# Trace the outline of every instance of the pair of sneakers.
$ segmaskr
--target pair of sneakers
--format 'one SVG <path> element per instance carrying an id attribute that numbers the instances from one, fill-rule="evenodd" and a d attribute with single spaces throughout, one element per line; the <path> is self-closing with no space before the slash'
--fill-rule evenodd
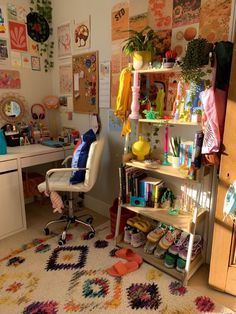
<path id="1" fill-rule="evenodd" d="M 158 257 L 159 258 L 164 258 L 165 255 L 169 247 L 174 243 L 181 232 L 181 231 L 169 225 L 168 230 L 165 235 L 161 238 L 154 252 L 154 256 Z"/>
<path id="2" fill-rule="evenodd" d="M 146 237 L 144 233 L 138 229 L 130 226 L 126 224 L 126 225 L 124 228 L 124 242 L 125 242 L 132 245 L 134 247 L 139 247 L 145 244 L 146 240 Z"/>
<path id="3" fill-rule="evenodd" d="M 158 243 L 161 238 L 166 234 L 168 230 L 168 226 L 163 223 L 159 223 L 157 227 L 155 229 L 148 233 L 146 243 L 144 247 L 144 252 L 148 254 L 153 254 L 154 250 L 155 250 Z"/>

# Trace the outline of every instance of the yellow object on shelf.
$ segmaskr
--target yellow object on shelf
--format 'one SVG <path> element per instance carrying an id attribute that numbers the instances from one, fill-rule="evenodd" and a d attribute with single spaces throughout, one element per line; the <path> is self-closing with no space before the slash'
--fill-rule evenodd
<path id="1" fill-rule="evenodd" d="M 144 157 L 150 153 L 150 148 L 151 148 L 149 143 L 148 142 L 144 140 L 143 136 L 139 136 L 139 140 L 133 143 L 132 148 L 132 152 L 136 157 L 137 155 L 137 160 L 142 161 L 146 158 Z"/>

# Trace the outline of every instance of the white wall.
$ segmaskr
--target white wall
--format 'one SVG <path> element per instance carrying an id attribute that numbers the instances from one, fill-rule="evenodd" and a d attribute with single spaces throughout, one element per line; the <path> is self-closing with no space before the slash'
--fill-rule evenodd
<path id="1" fill-rule="evenodd" d="M 88 0 L 53 0 L 53 14 L 54 34 L 56 35 L 57 26 L 65 22 L 81 21 L 86 20 L 90 14 L 91 18 L 91 46 L 89 51 L 99 51 L 99 61 L 111 61 L 111 11 L 113 6 L 116 1 L 112 0 L 104 0 L 100 1 Z M 103 156 L 99 179 L 96 185 L 87 198 L 85 204 L 90 207 L 104 214 L 108 214 L 108 209 L 112 204 L 115 197 L 117 197 L 119 191 L 118 176 L 118 167 L 121 162 L 121 158 L 123 150 L 123 140 L 118 132 L 109 132 L 108 127 L 108 109 L 100 108 L 100 115 L 102 126 L 102 130 L 101 134 L 107 136 L 106 146 Z M 73 120 L 68 122 L 66 113 L 61 113 L 60 115 L 62 126 L 75 127 L 82 133 L 89 129 L 89 114 L 83 114 L 73 113 Z M 55 52 L 55 67 L 53 73 L 53 94 L 59 95 L 59 79 L 58 70 L 59 64 L 64 61 L 57 58 L 57 46 Z M 87 50 L 81 50 L 82 54 Z"/>

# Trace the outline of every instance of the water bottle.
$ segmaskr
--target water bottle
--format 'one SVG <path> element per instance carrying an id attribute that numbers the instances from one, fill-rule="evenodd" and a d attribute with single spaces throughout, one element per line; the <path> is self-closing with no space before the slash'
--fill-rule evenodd
<path id="1" fill-rule="evenodd" d="M 4 129 L 0 129 L 0 155 L 4 155 L 7 154 L 7 146 L 5 136 L 3 130 Z"/>

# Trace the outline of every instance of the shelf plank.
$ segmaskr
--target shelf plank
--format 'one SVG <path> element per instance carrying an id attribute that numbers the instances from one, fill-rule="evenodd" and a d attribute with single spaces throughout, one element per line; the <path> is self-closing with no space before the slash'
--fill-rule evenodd
<path id="1" fill-rule="evenodd" d="M 139 161 L 133 160 L 134 161 L 127 162 L 126 165 L 139 168 L 142 169 L 151 171 L 162 174 L 166 175 L 171 176 L 182 179 L 189 180 L 192 182 L 196 182 L 197 181 L 188 178 L 183 174 L 176 168 L 171 167 L 173 166 L 166 166 L 156 163 L 147 163 Z"/>
<path id="2" fill-rule="evenodd" d="M 143 69 L 132 71 L 134 73 L 147 74 L 152 73 L 150 74 L 167 73 L 175 73 L 175 72 L 180 74 L 181 72 L 181 68 L 177 66 L 176 67 L 166 68 L 160 67 L 162 68 L 155 69 L 157 68 L 147 69 Z"/>
<path id="3" fill-rule="evenodd" d="M 193 217 L 191 213 L 182 214 L 182 213 L 179 214 L 175 216 L 169 214 L 167 209 L 160 208 L 144 207 L 138 207 L 130 206 L 130 204 L 122 204 L 122 207 L 124 207 L 131 211 L 132 211 L 136 213 L 158 221 L 160 221 L 168 225 L 170 225 L 176 228 L 186 232 L 191 233 L 192 231 L 192 219 Z M 199 209 L 199 212 L 197 218 L 197 222 L 199 222 L 203 219 L 207 212 L 205 209 Z"/>
<path id="4" fill-rule="evenodd" d="M 138 122 L 147 123 L 155 124 L 172 125 L 182 125 L 195 126 L 195 127 L 197 126 L 202 128 L 202 124 L 201 123 L 189 122 L 176 120 L 170 119 L 171 120 L 163 119 L 139 119 Z"/>

